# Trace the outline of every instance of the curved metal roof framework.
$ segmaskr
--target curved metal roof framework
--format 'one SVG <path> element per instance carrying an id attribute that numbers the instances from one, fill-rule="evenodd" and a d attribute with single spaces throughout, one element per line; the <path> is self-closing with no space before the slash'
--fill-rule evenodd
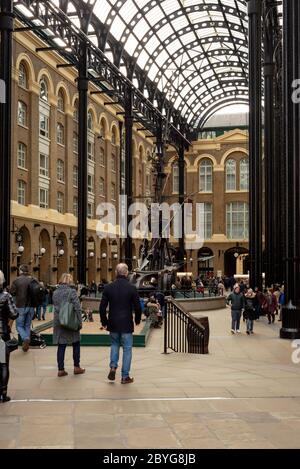
<path id="1" fill-rule="evenodd" d="M 93 9 L 94 14 L 109 30 L 110 34 L 122 44 L 126 52 L 134 58 L 136 64 L 147 73 L 148 78 L 153 81 L 158 89 L 166 94 L 169 99 L 191 126 L 197 127 L 213 112 L 216 105 L 248 101 L 247 65 L 248 61 L 247 22 L 247 9 L 245 1 L 237 0 L 113 0 L 96 0 Z"/>
<path id="2" fill-rule="evenodd" d="M 193 128 L 198 128 L 219 108 L 223 105 L 248 102 L 248 87 L 247 76 L 248 70 L 247 9 L 245 0 L 64 0 L 50 0 L 44 3 L 51 3 L 62 10 L 78 28 L 82 28 L 82 16 L 89 13 L 88 37 L 149 100 L 161 109 L 164 101 Z"/>

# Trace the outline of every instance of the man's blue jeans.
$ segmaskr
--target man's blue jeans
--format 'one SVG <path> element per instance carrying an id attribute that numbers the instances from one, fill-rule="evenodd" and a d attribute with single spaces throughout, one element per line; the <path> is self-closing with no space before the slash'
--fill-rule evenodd
<path id="1" fill-rule="evenodd" d="M 30 338 L 31 324 L 34 313 L 34 308 L 30 307 L 24 307 L 22 308 L 17 308 L 17 310 L 19 314 L 18 318 L 16 320 L 16 327 L 19 334 L 23 342 L 25 340 L 30 340 Z"/>
<path id="2" fill-rule="evenodd" d="M 118 333 L 110 332 L 111 340 L 111 345 L 110 364 L 110 368 L 118 368 L 119 354 L 120 346 L 124 347 L 123 348 L 123 355 L 121 375 L 123 379 L 129 376 L 131 364 L 132 357 L 132 353 L 133 337 L 132 333 Z"/>
<path id="3" fill-rule="evenodd" d="M 232 330 L 239 330 L 240 326 L 241 312 L 241 310 L 233 310 L 231 311 L 232 319 Z"/>

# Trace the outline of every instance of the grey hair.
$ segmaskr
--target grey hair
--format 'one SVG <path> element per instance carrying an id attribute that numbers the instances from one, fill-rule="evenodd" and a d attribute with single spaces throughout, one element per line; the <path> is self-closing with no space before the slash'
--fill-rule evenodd
<path id="1" fill-rule="evenodd" d="M 4 283 L 5 282 L 5 278 L 3 273 L 0 269 L 0 285 L 1 287 Z"/>
<path id="2" fill-rule="evenodd" d="M 121 263 L 117 265 L 116 270 L 116 275 L 123 276 L 127 276 L 128 274 L 128 265 L 124 263 Z"/>

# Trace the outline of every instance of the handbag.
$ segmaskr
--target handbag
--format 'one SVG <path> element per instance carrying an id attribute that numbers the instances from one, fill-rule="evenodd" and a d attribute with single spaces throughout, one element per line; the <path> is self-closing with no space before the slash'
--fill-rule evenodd
<path id="1" fill-rule="evenodd" d="M 11 338 L 5 342 L 6 348 L 8 352 L 9 353 L 10 353 L 18 349 L 18 345 L 19 345 L 18 341 L 19 340 L 14 337 Z"/>
<path id="2" fill-rule="evenodd" d="M 80 328 L 80 322 L 78 317 L 75 311 L 74 306 L 72 302 L 70 302 L 70 293 L 67 300 L 68 301 L 63 302 L 59 310 L 58 318 L 60 326 L 66 329 L 73 331 L 78 331 Z"/>

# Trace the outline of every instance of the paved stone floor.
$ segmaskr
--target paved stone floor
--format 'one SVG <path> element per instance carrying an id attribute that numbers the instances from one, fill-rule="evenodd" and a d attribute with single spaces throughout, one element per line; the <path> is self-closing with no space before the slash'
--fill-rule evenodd
<path id="1" fill-rule="evenodd" d="M 107 381 L 109 349 L 103 348 L 82 348 L 82 364 L 87 370 L 86 375 L 57 378 L 55 364 L 56 348 L 50 347 L 43 350 L 31 350 L 26 354 L 19 350 L 12 355 L 9 389 L 13 402 L 0 405 L 0 448 L 195 448 L 300 448 L 300 364 L 293 364 L 291 342 L 278 339 L 279 323 L 269 326 L 265 318 L 255 323 L 255 335 L 248 337 L 242 324 L 243 334 L 234 336 L 229 333 L 230 309 L 208 312 L 211 328 L 210 355 L 182 355 L 174 353 L 163 355 L 163 330 L 153 330 L 147 349 L 134 349 L 132 373 L 136 381 L 131 385 L 121 385 L 118 379 L 114 384 Z M 67 353 L 66 369 L 72 372 L 71 349 Z"/>

